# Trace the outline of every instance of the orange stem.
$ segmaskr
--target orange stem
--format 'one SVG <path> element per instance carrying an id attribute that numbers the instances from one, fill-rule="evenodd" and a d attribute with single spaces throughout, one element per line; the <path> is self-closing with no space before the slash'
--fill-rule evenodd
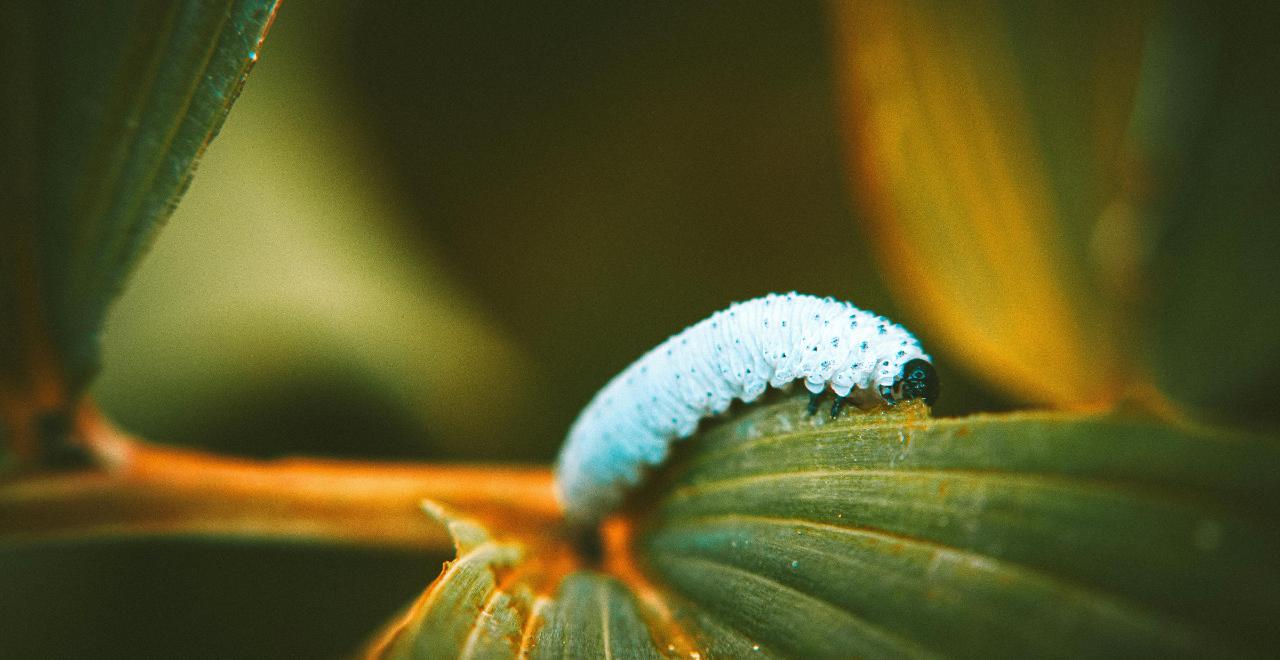
<path id="1" fill-rule="evenodd" d="M 124 436 L 87 408 L 80 416 L 80 433 L 102 464 L 98 469 L 20 474 L 0 481 L 0 542 L 169 535 L 291 540 L 383 547 L 446 549 L 453 545 L 444 529 L 420 511 L 423 499 L 435 500 L 478 518 L 552 522 L 560 515 L 552 492 L 550 471 L 545 468 L 463 465 L 425 465 L 298 459 L 259 461 L 219 457 L 196 451 L 155 446 Z"/>

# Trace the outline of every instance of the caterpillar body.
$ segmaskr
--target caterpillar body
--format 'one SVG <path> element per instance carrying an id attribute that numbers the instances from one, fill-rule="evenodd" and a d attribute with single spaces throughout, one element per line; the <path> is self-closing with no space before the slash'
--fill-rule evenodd
<path id="1" fill-rule="evenodd" d="M 593 523 L 618 505 L 626 490 L 639 482 L 645 469 L 663 462 L 673 441 L 691 436 L 701 419 L 725 412 L 735 399 L 750 403 L 771 387 L 783 387 L 801 379 L 811 394 L 810 413 L 815 411 L 819 399 L 828 388 L 834 394 L 833 417 L 848 398 L 857 403 L 881 400 L 890 405 L 899 400 L 922 398 L 931 406 L 940 388 L 930 358 L 909 331 L 885 318 L 841 301 L 792 292 L 765 296 L 733 304 L 664 341 L 621 372 L 598 392 L 572 425 L 556 465 L 556 493 L 569 521 L 580 525 Z"/>

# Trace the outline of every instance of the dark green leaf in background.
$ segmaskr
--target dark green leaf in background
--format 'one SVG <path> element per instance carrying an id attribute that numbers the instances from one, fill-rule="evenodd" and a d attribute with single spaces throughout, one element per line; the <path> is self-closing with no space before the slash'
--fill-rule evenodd
<path id="1" fill-rule="evenodd" d="M 1280 425 L 1280 408 L 1274 400 L 1280 381 L 1280 249 L 1280 133 L 1274 125 L 1280 113 L 1280 50 L 1275 47 L 1276 26 L 1280 26 L 1280 6 L 1273 3 L 1201 3 L 1183 1 L 1168 4 L 1153 32 L 1148 60 L 1152 66 L 1134 124 L 1147 128 L 1133 137 L 1147 159 L 1142 163 L 1146 200 L 1139 210 L 1155 218 L 1149 289 L 1154 341 L 1149 353 L 1160 387 L 1201 415 L 1233 423 L 1248 422 L 1273 429 Z"/>
<path id="2" fill-rule="evenodd" d="M 6 312 L 0 317 L 0 375 L 9 392 L 32 390 L 32 381 L 44 378 L 56 382 L 65 401 L 85 386 L 97 367 L 97 339 L 108 305 L 189 182 L 197 159 L 218 129 L 246 76 L 275 9 L 275 0 L 192 0 L 184 2 L 6 2 L 0 10 L 1 77 L 5 98 L 0 133 L 5 193 L 0 196 L 0 300 Z"/>

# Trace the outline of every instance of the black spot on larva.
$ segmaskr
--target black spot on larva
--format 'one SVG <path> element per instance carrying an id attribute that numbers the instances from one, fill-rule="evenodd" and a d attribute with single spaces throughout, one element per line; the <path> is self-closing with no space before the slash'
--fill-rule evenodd
<path id="1" fill-rule="evenodd" d="M 905 351 L 899 351 L 896 353 L 896 357 L 900 358 L 904 356 L 905 356 Z"/>
<path id="2" fill-rule="evenodd" d="M 831 345 L 834 347 L 838 347 L 839 345 L 839 338 L 837 337 L 833 337 L 831 341 Z"/>
<path id="3" fill-rule="evenodd" d="M 787 322 L 786 320 L 782 320 L 781 323 L 781 327 L 785 327 L 787 326 Z"/>
<path id="4" fill-rule="evenodd" d="M 865 341 L 863 341 L 860 346 L 860 348 L 864 350 L 868 349 L 869 344 Z"/>

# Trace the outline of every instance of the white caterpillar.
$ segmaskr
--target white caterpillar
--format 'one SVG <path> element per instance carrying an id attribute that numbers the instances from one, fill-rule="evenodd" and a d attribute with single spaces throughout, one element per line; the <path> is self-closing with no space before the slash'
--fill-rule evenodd
<path id="1" fill-rule="evenodd" d="M 896 400 L 922 398 L 931 405 L 939 392 L 935 370 L 917 340 L 903 327 L 843 301 L 794 293 L 770 295 L 735 304 L 667 339 L 616 376 L 595 396 L 573 424 L 557 463 L 556 492 L 569 520 L 580 525 L 594 522 L 619 504 L 626 489 L 638 483 L 645 468 L 663 462 L 673 441 L 691 436 L 701 419 L 725 412 L 735 398 L 752 403 L 770 386 L 782 387 L 801 379 L 811 393 L 810 412 L 816 410 L 818 399 L 828 387 L 836 396 L 832 417 L 852 394 L 856 403 L 874 397 L 892 405 Z"/>

